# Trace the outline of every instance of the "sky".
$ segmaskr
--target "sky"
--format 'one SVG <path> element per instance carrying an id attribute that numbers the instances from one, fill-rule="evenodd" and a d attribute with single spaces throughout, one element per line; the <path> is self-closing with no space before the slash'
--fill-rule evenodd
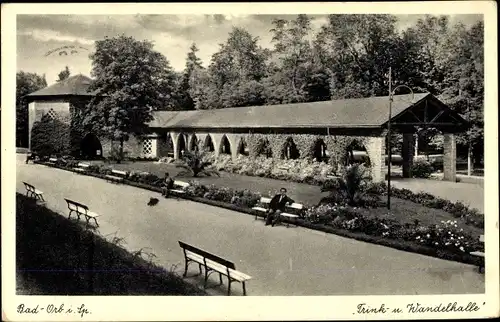
<path id="1" fill-rule="evenodd" d="M 94 41 L 102 39 L 106 36 L 111 37 L 122 34 L 139 39 L 153 40 L 155 49 L 166 56 L 174 70 L 180 71 L 184 69 L 186 56 L 192 43 L 196 43 L 199 50 L 198 54 L 205 67 L 209 64 L 211 57 L 219 48 L 219 44 L 224 43 L 233 27 L 242 27 L 259 39 L 261 47 L 272 48 L 271 36 L 272 20 L 276 18 L 294 19 L 297 15 L 224 15 L 220 14 L 176 15 L 65 15 L 45 14 L 43 15 L 17 15 L 17 71 L 33 72 L 46 75 L 49 85 L 55 82 L 58 74 L 65 66 L 69 66 L 72 76 L 79 73 L 90 76 L 91 62 L 88 56 L 94 49 Z M 469 26 L 483 17 L 479 15 L 450 15 L 451 23 L 459 21 Z M 398 28 L 401 30 L 415 23 L 422 15 L 398 15 Z M 319 30 L 326 21 L 327 15 L 311 15 L 313 33 Z M 56 50 L 64 46 L 68 48 L 61 50 Z M 59 53 L 64 50 L 68 55 Z"/>

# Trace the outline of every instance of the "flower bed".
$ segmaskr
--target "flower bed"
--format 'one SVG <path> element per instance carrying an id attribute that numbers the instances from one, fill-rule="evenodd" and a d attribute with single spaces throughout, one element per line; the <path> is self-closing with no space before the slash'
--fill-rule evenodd
<path id="1" fill-rule="evenodd" d="M 214 153 L 206 153 L 205 160 L 209 162 L 219 171 L 224 171 L 241 175 L 265 177 L 274 179 L 291 181 L 316 185 L 321 185 L 327 180 L 327 176 L 332 175 L 334 171 L 334 166 L 321 162 L 316 162 L 309 158 L 305 159 L 287 160 L 277 160 L 260 156 L 253 159 L 240 155 L 236 160 L 232 160 L 231 156 L 222 154 L 216 159 Z"/>
<path id="2" fill-rule="evenodd" d="M 484 249 L 477 236 L 465 232 L 457 226 L 456 222 L 444 221 L 439 224 L 425 226 L 418 223 L 403 225 L 396 221 L 385 218 L 370 217 L 363 213 L 364 209 L 340 205 L 321 205 L 305 209 L 302 218 L 295 221 L 297 225 L 383 245 L 446 259 L 459 261 L 478 265 L 478 259 L 470 255 L 469 252 Z M 254 215 L 256 214 L 250 209 L 258 203 L 261 195 L 247 190 L 239 190 L 227 188 L 220 188 L 213 185 L 203 185 L 196 181 L 191 181 L 190 186 L 184 189 L 185 193 L 180 197 Z M 161 178 L 146 172 L 129 172 L 123 183 L 160 193 Z M 409 199 L 413 198 L 416 202 L 436 208 L 439 203 L 434 202 L 431 195 L 409 193 L 404 188 L 400 194 Z M 84 174 L 103 178 L 110 169 L 109 167 L 93 165 Z M 449 209 L 454 212 L 454 217 L 467 218 L 467 207 L 449 202 Z M 368 189 L 375 190 L 383 190 L 383 185 L 371 184 Z M 58 168 L 73 171 L 70 167 L 58 164 Z M 465 221 L 479 225 L 479 221 Z"/>

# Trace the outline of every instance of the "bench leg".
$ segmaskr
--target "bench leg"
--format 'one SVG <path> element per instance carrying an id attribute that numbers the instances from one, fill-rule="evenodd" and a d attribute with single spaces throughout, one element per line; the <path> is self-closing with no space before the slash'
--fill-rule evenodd
<path id="1" fill-rule="evenodd" d="M 202 266 L 203 265 L 199 264 L 199 274 L 197 275 L 201 275 L 202 273 Z"/>
<path id="2" fill-rule="evenodd" d="M 230 278 L 228 276 L 228 291 L 227 295 L 229 296 L 231 292 L 231 282 L 232 282 Z"/>
<path id="3" fill-rule="evenodd" d="M 185 270 L 183 276 L 184 277 L 188 276 L 187 275 L 188 265 L 188 261 L 186 257 L 185 260 Z"/>
<path id="4" fill-rule="evenodd" d="M 243 291 L 243 295 L 246 296 L 246 285 L 244 280 L 242 283 Z"/>
<path id="5" fill-rule="evenodd" d="M 219 273 L 220 285 L 222 285 L 223 284 L 222 275 L 223 274 Z"/>
<path id="6" fill-rule="evenodd" d="M 93 218 L 94 220 L 97 228 L 98 226 L 99 228 L 99 223 L 98 225 L 97 221 L 95 217 Z"/>
<path id="7" fill-rule="evenodd" d="M 205 272 L 204 285 L 204 289 L 208 288 L 207 287 L 208 275 L 208 270 L 209 269 L 205 268 Z"/>
<path id="8" fill-rule="evenodd" d="M 71 213 L 72 215 L 73 210 L 70 210 L 68 217 L 69 220 L 71 217 Z"/>

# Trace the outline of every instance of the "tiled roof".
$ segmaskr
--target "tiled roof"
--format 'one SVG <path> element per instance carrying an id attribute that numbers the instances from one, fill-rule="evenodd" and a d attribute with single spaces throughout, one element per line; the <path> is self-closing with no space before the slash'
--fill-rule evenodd
<path id="1" fill-rule="evenodd" d="M 182 111 L 154 111 L 154 120 L 149 123 L 149 127 L 176 128 L 271 128 L 340 127 L 344 128 L 369 127 L 380 127 L 387 121 L 389 109 L 389 97 L 376 97 L 327 101 L 307 103 L 284 104 L 280 105 L 243 107 L 206 110 Z M 411 106 L 412 96 L 408 95 L 395 95 L 392 106 L 392 115 L 396 116 Z M 428 93 L 415 94 L 413 102 L 417 103 L 432 95 Z"/>
<path id="2" fill-rule="evenodd" d="M 88 92 L 88 89 L 92 80 L 88 77 L 80 74 L 78 75 L 72 76 L 61 82 L 59 82 L 34 92 L 27 95 L 27 97 L 36 97 L 59 96 L 77 95 L 84 96 L 94 95 L 92 94 L 94 93 Z"/>

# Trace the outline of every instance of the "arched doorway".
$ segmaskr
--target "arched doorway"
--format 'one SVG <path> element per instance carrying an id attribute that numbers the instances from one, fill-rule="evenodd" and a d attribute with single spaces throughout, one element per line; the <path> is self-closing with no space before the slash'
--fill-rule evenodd
<path id="1" fill-rule="evenodd" d="M 246 156 L 250 155 L 249 154 L 248 148 L 246 142 L 244 138 L 242 137 L 239 142 L 238 148 L 237 149 L 237 153 Z"/>
<path id="2" fill-rule="evenodd" d="M 80 155 L 82 159 L 89 160 L 102 159 L 102 146 L 100 141 L 97 136 L 92 133 L 88 133 L 81 141 L 80 146 Z"/>
<path id="3" fill-rule="evenodd" d="M 283 156 L 284 154 L 285 159 L 297 159 L 300 157 L 300 153 L 296 145 L 291 137 L 288 137 L 284 145 Z"/>
<path id="4" fill-rule="evenodd" d="M 345 157 L 346 165 L 359 164 L 364 164 L 369 167 L 371 166 L 371 162 L 366 149 L 361 141 L 355 139 L 346 147 Z"/>
<path id="5" fill-rule="evenodd" d="M 192 151 L 198 151 L 199 147 L 198 146 L 198 138 L 193 134 L 191 138 L 191 140 L 189 146 L 189 150 Z"/>
<path id="6" fill-rule="evenodd" d="M 220 153 L 225 154 L 231 154 L 231 147 L 230 143 L 228 139 L 225 135 L 223 135 L 221 141 L 220 149 Z"/>
<path id="7" fill-rule="evenodd" d="M 322 139 L 317 139 L 314 145 L 314 150 L 313 157 L 319 162 L 328 162 L 328 156 L 327 147 L 325 143 Z"/>
<path id="8" fill-rule="evenodd" d="M 179 158 L 182 158 L 186 150 L 186 142 L 184 134 L 180 134 L 178 138 L 178 145 L 177 143 L 179 154 Z"/>
<path id="9" fill-rule="evenodd" d="M 215 150 L 214 145 L 212 139 L 210 135 L 207 135 L 205 139 L 204 146 L 204 150 L 210 152 L 214 152 Z"/>

